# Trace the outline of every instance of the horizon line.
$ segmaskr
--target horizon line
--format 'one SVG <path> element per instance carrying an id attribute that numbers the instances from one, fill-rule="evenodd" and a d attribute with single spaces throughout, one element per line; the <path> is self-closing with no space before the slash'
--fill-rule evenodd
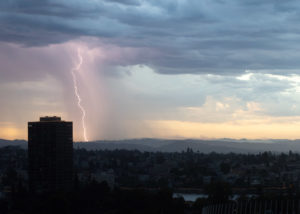
<path id="1" fill-rule="evenodd" d="M 147 137 L 143 138 L 133 138 L 113 139 L 101 139 L 86 141 L 81 140 L 77 141 L 72 141 L 75 143 L 85 143 L 103 141 L 119 141 L 138 140 L 167 140 L 165 141 L 172 140 L 181 141 L 188 140 L 192 140 L 197 141 L 195 140 L 202 141 L 230 141 L 228 140 L 235 141 L 278 141 L 282 140 L 287 141 L 300 141 L 300 137 L 299 139 L 277 138 L 262 138 L 258 139 L 238 138 L 152 138 Z M 0 140 L 11 141 L 25 141 L 27 142 L 29 140 L 23 139 L 8 139 L 0 138 Z"/>

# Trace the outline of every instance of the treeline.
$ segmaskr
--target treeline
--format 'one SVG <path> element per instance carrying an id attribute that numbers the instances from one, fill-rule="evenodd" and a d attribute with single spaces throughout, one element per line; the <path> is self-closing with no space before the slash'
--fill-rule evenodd
<path id="1" fill-rule="evenodd" d="M 25 189 L 12 192 L 10 196 L 5 199 L 0 200 L 0 214 L 52 214 L 56 213 L 71 214 L 80 214 L 84 213 L 95 214 L 104 213 L 108 214 L 112 213 L 119 214 L 138 214 L 142 213 L 149 214 L 164 213 L 181 214 L 187 208 L 183 198 L 173 198 L 171 189 L 162 189 L 155 191 L 150 191 L 142 189 L 123 189 L 117 188 L 111 191 L 105 182 L 100 183 L 92 182 L 70 192 L 42 193 L 36 194 L 29 193 Z"/>

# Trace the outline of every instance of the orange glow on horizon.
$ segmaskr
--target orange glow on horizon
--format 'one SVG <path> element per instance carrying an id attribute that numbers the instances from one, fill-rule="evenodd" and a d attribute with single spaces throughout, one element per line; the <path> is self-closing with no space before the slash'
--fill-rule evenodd
<path id="1" fill-rule="evenodd" d="M 19 129 L 14 127 L 1 127 L 0 130 L 0 138 L 10 140 L 20 139 L 24 139 L 26 138 L 27 140 L 27 132 L 22 130 L 23 129 Z"/>
<path id="2" fill-rule="evenodd" d="M 191 122 L 171 120 L 155 120 L 147 122 L 149 129 L 149 133 L 144 130 L 142 134 L 136 131 L 136 136 L 132 136 L 128 138 L 142 138 L 146 137 L 153 138 L 164 138 L 168 139 L 175 138 L 185 138 L 208 139 L 226 138 L 239 139 L 245 138 L 250 139 L 300 139 L 300 135 L 299 131 L 300 127 L 300 121 L 292 123 L 277 121 L 273 123 L 266 124 L 268 123 L 251 122 L 247 121 L 241 122 L 215 123 L 207 123 Z M 18 128 L 10 125 L 6 127 L 4 126 L 0 127 L 0 138 L 10 140 L 19 139 L 23 139 L 27 140 L 27 128 Z M 78 136 L 74 129 L 74 141 L 82 141 L 81 136 Z M 96 141 L 100 139 L 92 139 Z"/>
<path id="3" fill-rule="evenodd" d="M 158 130 L 157 137 L 166 138 L 195 138 L 199 139 L 204 138 L 225 138 L 240 139 L 244 138 L 251 139 L 300 139 L 300 122 L 290 123 L 272 123 L 268 124 L 251 122 L 253 123 L 234 123 L 230 122 L 226 123 L 205 123 L 189 122 L 169 120 L 161 120 L 157 121 L 148 121 L 150 126 Z"/>

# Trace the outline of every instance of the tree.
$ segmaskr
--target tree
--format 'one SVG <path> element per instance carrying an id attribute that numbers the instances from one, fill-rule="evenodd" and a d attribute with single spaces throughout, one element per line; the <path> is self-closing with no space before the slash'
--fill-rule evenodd
<path id="1" fill-rule="evenodd" d="M 205 193 L 208 194 L 209 199 L 211 199 L 217 201 L 227 201 L 232 194 L 232 190 L 230 185 L 228 183 L 222 182 L 213 182 L 205 187 Z"/>
<path id="2" fill-rule="evenodd" d="M 230 171 L 231 167 L 229 163 L 224 163 L 223 161 L 220 165 L 220 170 L 221 170 L 223 174 L 228 174 Z"/>

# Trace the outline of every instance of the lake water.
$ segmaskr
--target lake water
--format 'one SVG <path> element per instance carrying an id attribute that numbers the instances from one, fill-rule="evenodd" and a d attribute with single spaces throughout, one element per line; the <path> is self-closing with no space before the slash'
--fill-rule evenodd
<path id="1" fill-rule="evenodd" d="M 174 193 L 173 196 L 174 197 L 176 198 L 183 197 L 185 201 L 189 201 L 194 202 L 198 199 L 196 198 L 208 198 L 208 195 L 204 194 L 195 194 L 189 193 L 191 194 L 187 193 Z M 236 194 L 235 194 L 230 197 L 231 200 L 236 200 L 241 196 Z M 246 196 L 249 198 L 256 197 L 259 195 L 251 194 L 247 194 Z"/>
<path id="2" fill-rule="evenodd" d="M 176 198 L 183 197 L 185 201 L 189 201 L 193 202 L 196 201 L 197 198 L 206 198 L 209 196 L 205 194 L 195 194 L 179 193 L 174 193 L 173 196 L 174 197 Z"/>

